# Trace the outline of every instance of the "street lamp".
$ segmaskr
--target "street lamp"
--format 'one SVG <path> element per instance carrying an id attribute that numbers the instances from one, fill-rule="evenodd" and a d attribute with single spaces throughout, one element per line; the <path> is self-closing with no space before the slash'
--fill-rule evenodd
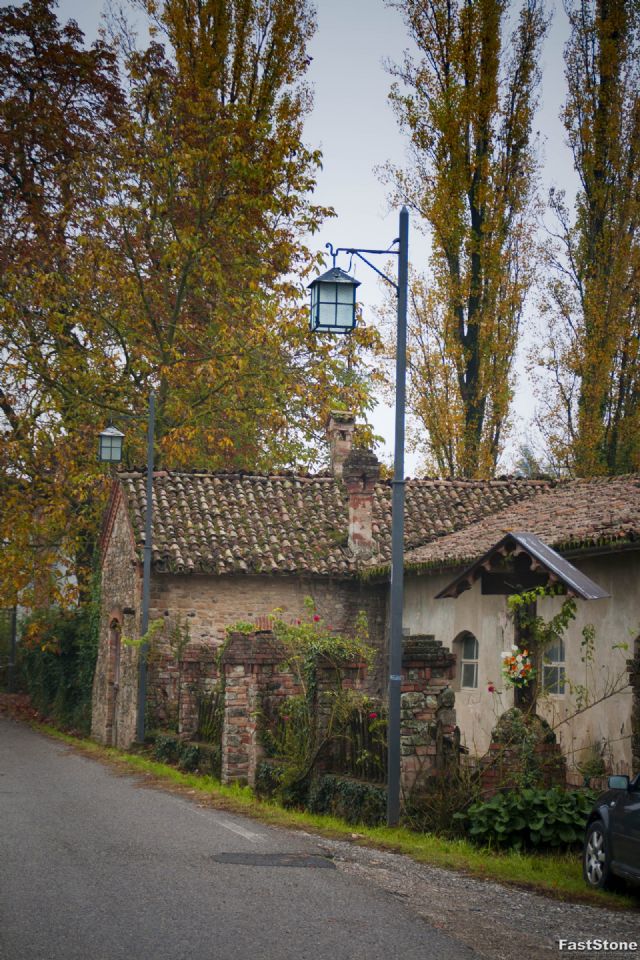
<path id="1" fill-rule="evenodd" d="M 143 568 L 142 605 L 140 632 L 143 637 L 148 633 L 149 620 L 151 559 L 152 555 L 153 481 L 155 420 L 155 398 L 152 391 L 149 397 L 147 435 L 146 502 Z M 148 644 L 144 643 L 140 649 L 139 656 L 138 697 L 136 735 L 138 743 L 143 743 L 145 734 L 145 713 L 147 682 L 147 660 Z M 99 460 L 107 462 L 120 462 L 122 458 L 122 443 L 125 435 L 110 425 L 99 436 Z"/>
<path id="2" fill-rule="evenodd" d="M 112 462 L 117 463 L 122 461 L 122 450 L 124 434 L 111 425 L 99 434 L 99 448 L 98 457 L 101 462 Z"/>
<path id="3" fill-rule="evenodd" d="M 358 256 L 397 291 L 397 318 L 394 471 L 392 502 L 392 555 L 390 597 L 389 673 L 388 700 L 388 769 L 387 824 L 392 827 L 398 824 L 400 809 L 400 729 L 404 552 L 404 506 L 405 494 L 404 471 L 406 381 L 407 302 L 408 298 L 408 242 L 409 212 L 404 206 L 399 214 L 399 236 L 393 243 L 398 245 L 396 250 L 374 250 L 362 248 L 333 248 L 331 244 L 326 245 L 333 258 L 333 268 L 310 284 L 311 296 L 310 326 L 312 330 L 348 333 L 355 327 L 355 290 L 359 283 L 335 266 L 336 255 L 341 252 Z M 369 261 L 365 255 L 398 255 L 398 275 L 396 283 Z"/>
<path id="4" fill-rule="evenodd" d="M 334 266 L 324 274 L 314 280 L 307 288 L 311 290 L 310 325 L 312 330 L 321 332 L 350 333 L 356 326 L 355 304 L 355 292 L 360 283 L 335 265 L 334 256 Z"/>

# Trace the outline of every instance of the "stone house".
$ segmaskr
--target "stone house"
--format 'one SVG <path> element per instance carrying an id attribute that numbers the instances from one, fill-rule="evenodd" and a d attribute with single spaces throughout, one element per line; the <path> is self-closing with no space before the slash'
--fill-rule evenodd
<path id="1" fill-rule="evenodd" d="M 287 618 L 303 615 L 305 596 L 311 596 L 320 615 L 338 631 L 348 630 L 360 609 L 367 613 L 371 639 L 381 654 L 368 680 L 369 693 L 384 695 L 386 684 L 387 603 L 391 544 L 391 483 L 380 478 L 380 467 L 374 455 L 352 447 L 354 421 L 338 414 L 330 422 L 331 471 L 313 476 L 155 472 L 154 480 L 153 548 L 150 621 L 161 620 L 189 634 L 182 666 L 194 683 L 209 674 L 203 650 L 214 651 L 224 642 L 227 626 L 242 620 L 260 624 L 278 607 Z M 579 606 L 578 618 L 555 662 L 557 688 L 542 707 L 558 721 L 568 717 L 575 705 L 575 684 L 585 684 L 579 633 L 585 622 L 596 625 L 595 654 L 587 669 L 603 687 L 626 668 L 630 654 L 611 647 L 627 641 L 632 647 L 640 631 L 638 577 L 640 570 L 640 477 L 558 482 L 508 478 L 489 480 L 407 480 L 405 522 L 406 567 L 404 633 L 425 636 L 458 655 L 454 683 L 458 721 L 466 747 L 483 752 L 499 706 L 506 709 L 510 698 L 487 692 L 490 680 L 499 686 L 500 651 L 510 645 L 513 628 L 506 616 L 505 597 L 482 595 L 478 584 L 456 599 L 434 599 L 454 576 L 513 528 L 536 533 L 605 587 L 612 597 Z M 137 697 L 137 651 L 122 643 L 122 635 L 137 636 L 140 610 L 146 476 L 140 473 L 120 473 L 115 480 L 102 535 L 102 608 L 101 639 L 93 693 L 93 734 L 103 742 L 126 746 L 134 740 Z M 599 744 L 616 770 L 632 766 L 632 687 L 559 727 L 564 749 L 579 763 L 580 752 Z M 187 698 L 178 706 L 180 726 L 185 733 L 194 728 L 194 703 Z M 171 700 L 171 664 L 167 664 L 165 691 Z M 635 737 L 640 720 L 636 669 Z M 565 671 L 574 686 L 559 683 Z"/>

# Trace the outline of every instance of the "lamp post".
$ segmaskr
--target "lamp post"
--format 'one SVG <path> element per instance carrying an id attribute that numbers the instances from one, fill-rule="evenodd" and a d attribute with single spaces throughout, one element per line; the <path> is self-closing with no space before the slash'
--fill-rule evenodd
<path id="1" fill-rule="evenodd" d="M 331 244 L 326 244 L 333 258 L 333 268 L 309 284 L 311 295 L 310 328 L 323 332 L 347 333 L 355 328 L 355 292 L 359 283 L 335 265 L 336 255 L 341 252 L 358 256 L 397 291 L 397 308 L 394 470 L 392 501 L 392 563 L 391 568 L 388 701 L 388 768 L 387 823 L 390 827 L 398 824 L 400 809 L 400 728 L 403 606 L 404 582 L 404 512 L 405 490 L 404 474 L 408 273 L 408 239 L 409 217 L 407 208 L 403 207 L 399 216 L 399 236 L 394 243 L 398 245 L 397 250 L 374 250 L 362 248 L 333 248 Z M 396 283 L 369 261 L 365 255 L 398 255 L 398 275 Z"/>
<path id="2" fill-rule="evenodd" d="M 147 634 L 149 623 L 151 560 L 152 559 L 153 481 L 155 418 L 155 397 L 152 391 L 149 396 L 147 434 L 146 499 L 144 552 L 143 561 L 142 605 L 140 631 L 142 638 Z M 139 652 L 138 695 L 136 733 L 137 742 L 143 743 L 145 734 L 145 714 L 147 683 L 147 660 L 148 644 L 144 642 Z M 99 460 L 106 462 L 120 462 L 122 458 L 122 445 L 124 434 L 110 425 L 99 436 Z"/>

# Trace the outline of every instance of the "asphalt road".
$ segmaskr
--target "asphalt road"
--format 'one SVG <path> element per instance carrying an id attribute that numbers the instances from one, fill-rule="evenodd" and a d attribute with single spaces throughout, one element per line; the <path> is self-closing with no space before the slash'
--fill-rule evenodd
<path id="1" fill-rule="evenodd" d="M 0 718 L 0 960 L 246 960 L 469 960 L 477 955 L 416 916 L 398 897 L 363 879 L 336 870 L 315 839 L 206 808 L 160 790 L 141 789 L 142 782 L 79 755 L 21 725 Z"/>

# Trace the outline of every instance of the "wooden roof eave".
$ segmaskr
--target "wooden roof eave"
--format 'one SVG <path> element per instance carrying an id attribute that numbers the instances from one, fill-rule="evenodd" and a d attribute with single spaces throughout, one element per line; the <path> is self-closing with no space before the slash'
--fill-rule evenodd
<path id="1" fill-rule="evenodd" d="M 547 573 L 550 584 L 560 584 L 569 596 L 587 600 L 608 598 L 610 594 L 574 566 L 566 559 L 533 534 L 513 531 L 507 534 L 497 543 L 469 566 L 436 595 L 436 599 L 456 598 L 465 590 L 470 589 L 483 572 L 492 568 L 491 560 L 497 556 L 503 557 L 525 555 L 530 558 L 530 566 L 533 571 Z"/>

